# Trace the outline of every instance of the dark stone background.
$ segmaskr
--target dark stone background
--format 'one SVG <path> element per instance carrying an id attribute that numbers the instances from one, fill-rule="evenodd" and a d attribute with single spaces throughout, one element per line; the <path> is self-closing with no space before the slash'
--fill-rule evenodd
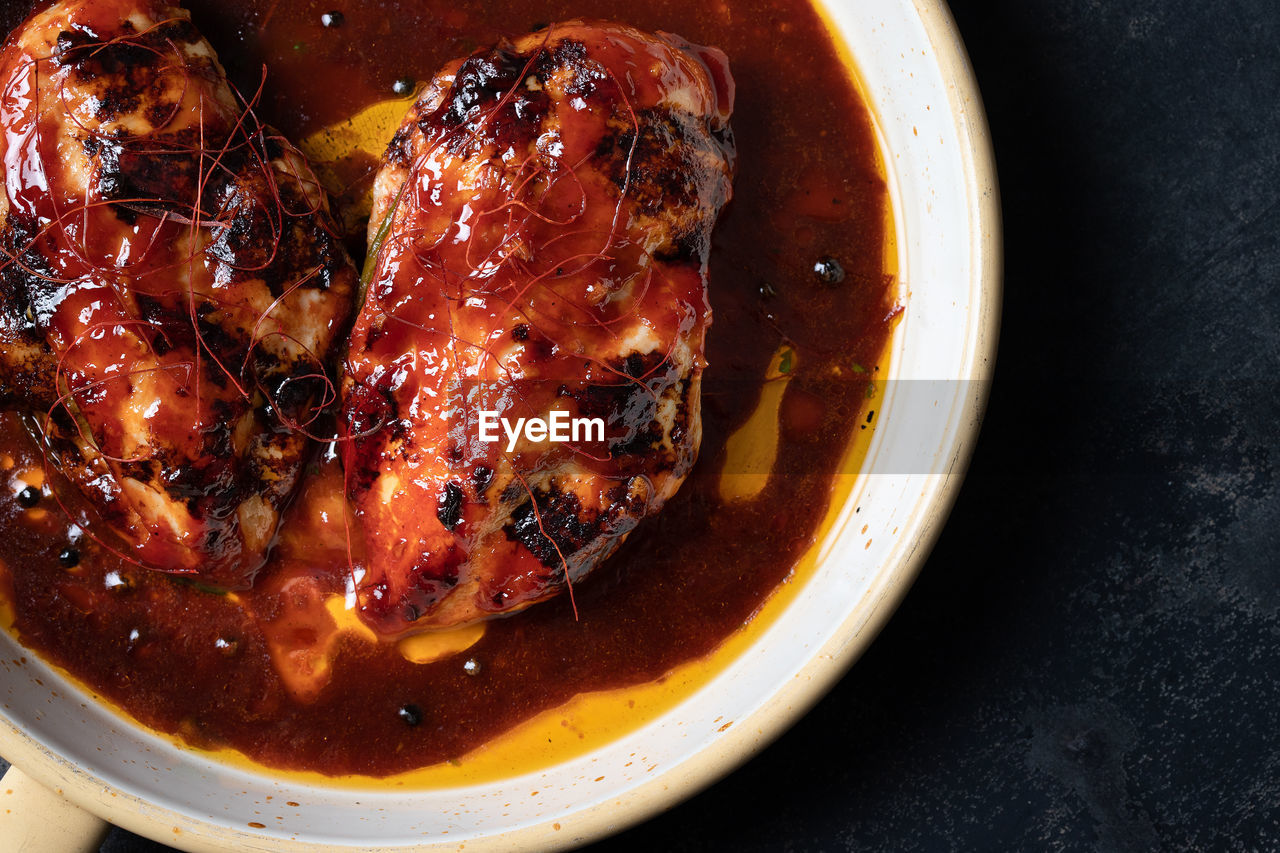
<path id="1" fill-rule="evenodd" d="M 953 6 L 984 91 L 996 145 L 1006 219 L 1007 274 L 1002 344 L 989 415 L 960 501 L 922 577 L 884 633 L 836 689 L 783 738 L 733 775 L 669 813 L 593 848 L 600 851 L 1049 849 L 1280 849 L 1280 400 L 1280 4 L 1272 0 L 956 0 Z M 118 853 L 167 850 L 116 830 L 102 850 Z"/>

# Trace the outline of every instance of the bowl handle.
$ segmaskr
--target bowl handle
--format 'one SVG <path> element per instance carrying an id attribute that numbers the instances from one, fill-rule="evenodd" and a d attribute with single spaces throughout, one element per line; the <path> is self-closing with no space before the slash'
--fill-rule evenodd
<path id="1" fill-rule="evenodd" d="M 61 794 L 44 786 L 15 767 L 10 767 L 0 781 L 0 838 L 5 839 L 5 849 L 22 851 L 26 853 L 97 853 L 110 827 L 98 817 L 77 807 Z"/>

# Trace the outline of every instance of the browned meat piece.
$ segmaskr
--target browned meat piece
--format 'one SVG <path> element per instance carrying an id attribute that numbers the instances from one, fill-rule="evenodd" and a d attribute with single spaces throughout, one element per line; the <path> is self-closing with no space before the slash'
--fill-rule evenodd
<path id="1" fill-rule="evenodd" d="M 666 34 L 652 35 L 614 24 L 572 22 L 479 52 L 442 70 L 408 115 L 387 153 L 377 181 L 370 233 L 377 261 L 351 340 L 344 387 L 345 467 L 364 537 L 356 554 L 359 608 L 369 624 L 386 633 L 447 626 L 518 610 L 560 591 L 606 559 L 643 517 L 656 512 L 680 485 L 695 460 L 700 438 L 700 381 L 708 323 L 707 263 L 712 226 L 731 193 L 733 149 L 728 127 L 733 91 L 725 55 Z M 608 434 L 563 443 L 480 441 L 482 411 L 512 418 L 601 418 Z"/>
<path id="2" fill-rule="evenodd" d="M 0 397 L 37 413 L 51 457 L 85 500 L 65 500 L 100 540 L 150 568 L 186 574 L 227 588 L 247 585 L 263 562 L 309 447 L 303 429 L 336 388 L 324 374 L 331 347 L 349 319 L 357 274 L 333 232 L 325 197 L 301 155 L 237 101 L 212 50 L 180 8 L 158 0 L 63 0 L 37 15 L 12 35 L 0 56 L 0 153 L 6 190 L 0 200 Z"/>

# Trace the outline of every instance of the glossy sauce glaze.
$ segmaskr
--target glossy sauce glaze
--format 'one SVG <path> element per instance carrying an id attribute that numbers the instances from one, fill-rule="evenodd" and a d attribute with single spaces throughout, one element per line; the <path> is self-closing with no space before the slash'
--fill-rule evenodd
<path id="1" fill-rule="evenodd" d="M 738 87 L 733 126 L 738 151 L 734 198 L 713 235 L 710 276 L 714 321 L 707 335 L 700 461 L 660 515 L 647 519 L 607 562 L 574 588 L 577 614 L 565 596 L 493 622 L 465 653 L 416 664 L 396 645 L 345 627 L 334 611 L 348 596 L 349 542 L 338 453 L 331 447 L 316 460 L 283 523 L 278 543 L 252 590 L 227 595 L 137 568 L 113 558 L 63 516 L 51 492 L 65 488 L 45 467 L 18 414 L 0 415 L 0 477 L 10 485 L 0 504 L 4 590 L 21 639 L 147 724 L 207 747 L 231 746 L 268 765 L 341 774 L 385 775 L 457 758 L 520 722 L 579 693 L 651 681 L 684 661 L 706 654 L 751 617 L 807 548 L 829 503 L 833 475 L 862 414 L 870 376 L 897 311 L 895 287 L 885 273 L 885 193 L 867 113 L 817 16 L 804 2 L 711 4 L 514 2 L 495 20 L 483 2 L 393 1 L 374 11 L 364 3 L 200 0 L 187 4 L 241 91 L 257 91 L 264 65 L 271 68 L 258 112 L 295 141 L 432 76 L 445 63 L 498 40 L 570 18 L 620 18 L 639 28 L 670 31 L 726 52 Z M 726 445 L 760 402 L 768 374 L 787 376 L 778 416 L 779 443 L 772 475 L 757 493 L 735 500 L 722 498 L 722 475 L 738 473 Z M 372 178 L 372 159 L 343 171 L 352 187 Z M 350 243 L 358 259 L 364 242 L 353 223 Z"/>
<path id="2" fill-rule="evenodd" d="M 356 598 L 362 619 L 383 633 L 449 626 L 514 611 L 573 588 L 679 488 L 695 460 L 701 434 L 700 395 L 705 335 L 711 315 L 706 286 L 711 234 L 732 187 L 732 84 L 724 54 L 612 23 L 564 22 L 496 48 L 484 49 L 436 76 L 401 124 L 376 179 L 369 232 L 378 249 L 365 300 L 350 337 L 343 382 L 343 464 L 364 547 Z M 599 434 L 561 441 L 482 441 L 483 412 L 529 418 L 598 419 Z"/>
<path id="3" fill-rule="evenodd" d="M 147 0 L 65 0 L 33 19 L 0 52 L 0 158 L 5 184 L 0 213 L 0 399 L 42 412 L 51 451 L 94 512 L 82 522 L 102 543 L 151 568 L 192 576 L 224 588 L 247 588 L 264 563 L 278 523 L 311 447 L 296 425 L 308 422 L 331 387 L 323 372 L 348 324 L 358 276 L 327 213 L 324 193 L 300 154 L 273 132 L 243 118 L 209 45 L 178 10 Z"/>

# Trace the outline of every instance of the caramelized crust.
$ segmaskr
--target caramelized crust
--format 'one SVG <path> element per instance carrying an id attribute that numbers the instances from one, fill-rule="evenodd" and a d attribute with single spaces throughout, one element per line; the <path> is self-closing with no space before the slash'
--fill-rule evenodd
<path id="1" fill-rule="evenodd" d="M 79 491 L 64 500 L 100 540 L 150 569 L 189 574 L 221 587 L 246 587 L 262 565 L 309 448 L 304 429 L 336 389 L 325 373 L 331 347 L 348 322 L 357 275 L 334 233 L 324 195 L 301 154 L 255 117 L 233 93 L 213 52 L 182 9 L 159 0 L 62 0 L 13 33 L 0 55 L 0 152 L 6 191 L 0 205 L 0 399 L 33 412 L 51 460 Z"/>
<path id="2" fill-rule="evenodd" d="M 706 272 L 711 230 L 731 191 L 733 147 L 728 126 L 734 92 L 723 53 L 615 24 L 571 22 L 475 54 L 441 71 L 412 109 L 385 154 L 370 227 L 372 275 L 350 342 L 344 385 L 345 474 L 361 527 L 357 598 L 364 619 L 383 633 L 444 627 L 521 609 L 565 589 L 611 554 L 640 520 L 661 508 L 692 468 L 700 439 L 700 388 L 705 333 L 710 321 Z M 479 440 L 481 411 L 511 418 L 543 417 L 559 409 L 572 418 L 603 418 L 605 440 L 506 444 Z"/>

